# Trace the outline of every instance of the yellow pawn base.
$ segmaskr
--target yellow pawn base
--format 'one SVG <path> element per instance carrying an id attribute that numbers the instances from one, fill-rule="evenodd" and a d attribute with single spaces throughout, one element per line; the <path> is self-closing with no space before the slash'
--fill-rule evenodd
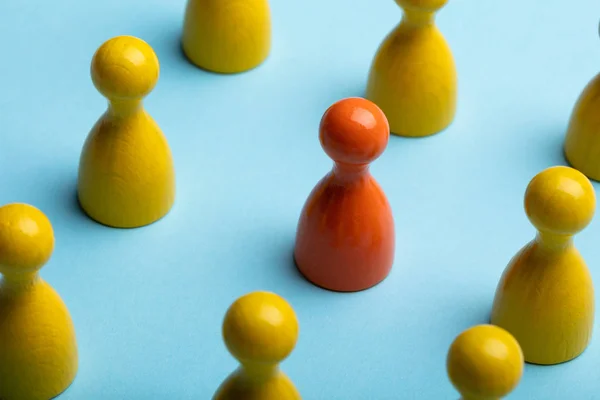
<path id="1" fill-rule="evenodd" d="M 283 372 L 276 370 L 269 373 L 268 379 L 263 378 L 261 379 L 257 376 L 253 376 L 252 372 L 248 373 L 247 367 L 245 368 L 240 368 L 234 372 L 223 382 L 214 396 L 212 400 L 238 400 L 242 399 L 253 400 L 301 400 L 301 397 L 291 380 Z"/>
<path id="2" fill-rule="evenodd" d="M 152 224 L 167 215 L 173 206 L 175 198 L 175 173 L 168 145 L 161 131 L 148 114 L 141 110 L 134 115 L 129 116 L 127 122 L 123 124 L 113 122 L 110 114 L 104 115 L 91 131 L 84 145 L 80 161 L 78 183 L 78 199 L 81 208 L 90 218 L 101 224 L 116 228 L 135 228 Z M 122 138 L 115 142 L 114 137 Z"/>
<path id="3" fill-rule="evenodd" d="M 255 68 L 264 62 L 270 53 L 271 45 L 271 23 L 270 8 L 267 0 L 188 0 L 183 26 L 182 41 L 182 49 L 189 61 L 198 67 L 213 72 L 225 74 L 232 74 L 244 72 Z"/>
<path id="4" fill-rule="evenodd" d="M 576 104 L 572 113 L 566 136 L 564 148 L 565 156 L 570 165 L 586 175 L 587 177 L 596 181 L 600 181 L 600 111 L 600 73 L 586 86 Z"/>

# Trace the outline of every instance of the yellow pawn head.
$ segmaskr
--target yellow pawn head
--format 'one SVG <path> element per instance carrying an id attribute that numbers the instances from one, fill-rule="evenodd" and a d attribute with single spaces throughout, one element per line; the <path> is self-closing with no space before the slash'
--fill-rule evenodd
<path id="1" fill-rule="evenodd" d="M 451 345 L 448 353 L 446 365 L 449 378 L 451 382 L 464 399 L 472 400 L 497 399 L 504 397 L 514 390 L 522 378 L 524 367 L 524 356 L 518 343 L 512 335 L 502 328 L 492 325 L 479 325 L 470 328 L 459 334 Z"/>
<path id="2" fill-rule="evenodd" d="M 38 271 L 50 258 L 53 252 L 55 240 L 52 226 L 45 214 L 35 207 L 27 204 L 15 203 L 0 207 L 0 273 L 10 277 L 32 274 Z"/>
<path id="3" fill-rule="evenodd" d="M 397 4 L 401 7 L 406 10 L 419 11 L 424 12 L 433 13 L 441 9 L 447 4 L 448 0 L 395 0 Z"/>
<path id="4" fill-rule="evenodd" d="M 530 221 L 539 231 L 559 235 L 574 235 L 584 229 L 591 221 L 595 213 L 596 201 L 594 189 L 588 178 L 576 169 L 564 166 L 554 166 L 546 169 L 536 175 L 531 181 L 526 189 L 524 205 L 526 213 Z"/>
<path id="5" fill-rule="evenodd" d="M 222 331 L 224 340 L 229 352 L 239 361 L 243 364 L 276 364 L 288 357 L 295 347 L 299 332 L 299 324 L 293 308 L 281 297 L 273 293 L 260 291 L 247 294 L 236 300 L 227 311 L 224 319 Z"/>
<path id="6" fill-rule="evenodd" d="M 91 65 L 91 75 L 93 83 L 99 92 L 109 99 L 141 99 L 150 93 L 154 88 L 158 80 L 160 69 L 158 58 L 149 44 L 138 38 L 131 36 L 119 36 L 108 40 L 99 47 L 93 57 Z"/>

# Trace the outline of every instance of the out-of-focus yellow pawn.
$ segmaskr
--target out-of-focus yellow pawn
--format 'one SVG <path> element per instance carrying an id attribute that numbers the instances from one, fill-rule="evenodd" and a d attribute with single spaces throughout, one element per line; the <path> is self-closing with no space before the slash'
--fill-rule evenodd
<path id="1" fill-rule="evenodd" d="M 594 189 L 589 180 L 580 172 L 570 167 L 556 166 L 542 171 L 533 178 L 526 189 L 524 205 L 527 216 L 538 232 L 536 238 L 523 247 L 512 259 L 504 271 L 497 288 L 492 311 L 491 322 L 509 331 L 520 342 L 526 362 L 538 364 L 556 364 L 568 361 L 578 356 L 586 349 L 592 336 L 595 308 L 593 281 L 586 263 L 573 243 L 573 236 L 584 229 L 591 221 L 595 212 L 596 202 Z"/>
<path id="2" fill-rule="evenodd" d="M 367 98 L 379 106 L 385 114 L 389 122 L 391 133 L 402 136 L 415 137 L 424 137 L 440 132 L 450 125 L 455 116 L 457 99 L 457 71 L 451 50 L 445 39 L 435 24 L 435 14 L 446 4 L 448 0 L 395 0 L 404 12 L 401 22 L 384 40 L 378 49 L 370 68 L 366 93 Z"/>
<path id="3" fill-rule="evenodd" d="M 175 199 L 175 174 L 171 152 L 166 138 L 152 117 L 144 110 L 142 100 L 155 88 L 159 75 L 159 62 L 152 48 L 141 39 L 129 36 L 119 36 L 104 42 L 93 56 L 91 74 L 94 85 L 109 101 L 109 107 L 93 127 L 84 144 L 80 159 L 78 183 L 78 196 L 81 207 L 93 219 L 102 224 L 119 228 L 134 228 L 150 224 L 160 219 L 170 211 Z"/>
<path id="4" fill-rule="evenodd" d="M 299 326 L 294 310 L 283 298 L 273 293 L 259 291 L 242 296 L 231 305 L 225 316 L 222 330 L 224 340 L 228 350 L 240 363 L 240 367 L 227 378 L 215 393 L 213 400 L 300 400 L 301 396 L 289 378 L 279 369 L 279 365 L 294 349 L 298 338 Z"/>
<path id="5" fill-rule="evenodd" d="M 183 24 L 182 45 L 185 54 L 192 63 L 201 68 L 218 73 L 237 73 L 246 71 L 254 68 L 261 64 L 268 57 L 271 47 L 271 18 L 268 0 L 188 0 Z"/>
<path id="6" fill-rule="evenodd" d="M 458 335 L 450 347 L 447 357 L 447 371 L 450 381 L 461 395 L 463 400 L 496 400 L 506 396 L 516 388 L 522 377 L 524 368 L 524 360 L 522 351 L 516 339 L 509 333 L 503 329 L 492 325 L 479 325 L 470 328 Z"/>
<path id="7" fill-rule="evenodd" d="M 573 109 L 566 135 L 564 147 L 566 158 L 570 165 L 577 169 L 591 179 L 600 181 L 600 112 L 600 73 L 592 79 L 584 89 L 576 103 Z"/>
<path id="8" fill-rule="evenodd" d="M 3 277 L 0 281 L 0 400 L 48 400 L 57 396 L 67 389 L 75 378 L 78 367 L 78 354 L 75 331 L 69 312 L 59 295 L 37 273 L 51 257 L 55 243 L 53 229 L 49 220 L 38 208 L 25 204 L 14 203 L 0 207 L 0 273 Z"/>

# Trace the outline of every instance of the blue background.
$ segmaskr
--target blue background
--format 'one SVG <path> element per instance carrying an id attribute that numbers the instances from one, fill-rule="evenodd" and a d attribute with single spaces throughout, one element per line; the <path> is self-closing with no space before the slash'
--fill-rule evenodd
<path id="1" fill-rule="evenodd" d="M 531 177 L 546 167 L 563 163 L 562 144 L 571 109 L 584 86 L 600 69 L 599 4 L 596 0 L 500 1 L 453 0 L 438 14 L 438 24 L 454 51 L 459 73 L 459 105 L 455 123 L 443 133 L 423 140 L 392 137 L 386 152 L 372 165 L 372 173 L 386 191 L 396 218 L 397 254 L 392 274 L 381 285 L 362 293 L 340 294 L 318 289 L 302 279 L 293 266 L 292 253 L 297 218 L 308 193 L 332 165 L 318 143 L 318 123 L 327 106 L 341 98 L 363 94 L 370 62 L 380 42 L 402 17 L 399 7 L 391 0 L 271 1 L 273 20 L 273 50 L 267 62 L 255 71 L 235 76 L 212 75 L 190 65 L 181 55 L 179 43 L 185 0 L 1 0 L 0 5 L 0 203 L 27 202 L 41 208 L 54 223 L 57 250 L 41 275 L 58 290 L 68 305 L 77 328 L 81 367 L 75 383 L 60 399 L 208 399 L 228 373 L 238 366 L 222 344 L 219 325 L 227 308 L 238 296 L 254 290 L 273 290 L 286 298 L 297 311 L 302 331 L 296 350 L 282 366 L 306 399 L 454 399 L 459 397 L 446 378 L 445 359 L 448 347 L 458 332 L 487 320 L 498 279 L 511 256 L 535 234 L 523 211 L 523 193 Z M 177 201 L 168 217 L 144 229 L 118 230 L 98 225 L 81 214 L 74 197 L 79 154 L 87 133 L 106 108 L 105 99 L 94 89 L 89 76 L 90 58 L 102 42 L 121 33 L 141 37 L 154 47 L 162 66 L 157 88 L 144 102 L 169 139 L 177 168 Z M 528 366 L 513 399 L 600 399 L 600 342 L 597 334 L 585 354 L 571 363 L 550 367 Z M 596 281 L 600 283 L 600 216 L 575 240 Z"/>

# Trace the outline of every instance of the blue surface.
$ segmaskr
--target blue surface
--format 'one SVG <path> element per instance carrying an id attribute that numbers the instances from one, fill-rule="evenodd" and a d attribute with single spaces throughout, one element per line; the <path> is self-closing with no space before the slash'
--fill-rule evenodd
<path id="1" fill-rule="evenodd" d="M 322 113 L 334 100 L 363 94 L 369 65 L 377 46 L 402 16 L 393 0 L 318 0 L 302 1 L 272 0 L 274 40 L 271 56 L 263 66 L 247 74 L 221 77 L 195 69 L 182 58 L 178 45 L 185 0 L 21 1 L 0 1 L 0 128 L 0 203 L 27 202 L 40 207 L 53 222 L 57 241 L 54 256 L 42 273 L 68 304 L 77 329 L 81 365 L 78 378 L 62 399 L 207 399 L 236 364 L 221 343 L 220 326 L 225 310 L 236 297 L 254 290 L 272 290 L 287 298 L 296 310 L 302 327 L 298 347 L 282 366 L 307 400 L 454 399 L 458 397 L 445 376 L 445 355 L 452 340 L 464 328 L 487 321 L 496 284 L 508 260 L 535 234 L 522 209 L 524 189 L 533 175 L 547 167 L 564 163 L 561 147 L 570 112 L 583 87 L 600 69 L 599 4 L 596 0 L 530 2 L 453 0 L 438 16 L 439 25 L 453 49 L 460 76 L 459 109 L 454 125 L 442 134 L 419 140 L 392 137 L 385 153 L 371 168 L 392 204 L 397 226 L 397 255 L 392 274 L 380 286 L 357 294 L 337 294 L 316 288 L 302 279 L 293 266 L 291 254 L 298 214 L 310 190 L 332 165 L 318 143 L 317 130 Z M 139 35 L 155 48 L 161 63 L 161 80 L 144 104 L 166 133 L 176 162 L 178 191 L 175 209 L 159 223 L 138 230 L 115 230 L 95 224 L 81 213 L 74 199 L 78 159 L 84 139 L 107 105 L 91 84 L 89 69 L 92 54 L 103 41 L 120 34 Z M 587 351 L 574 362 L 552 367 L 527 366 L 524 378 L 510 399 L 599 399 L 600 330 Z M 575 241 L 600 283 L 600 216 Z"/>

